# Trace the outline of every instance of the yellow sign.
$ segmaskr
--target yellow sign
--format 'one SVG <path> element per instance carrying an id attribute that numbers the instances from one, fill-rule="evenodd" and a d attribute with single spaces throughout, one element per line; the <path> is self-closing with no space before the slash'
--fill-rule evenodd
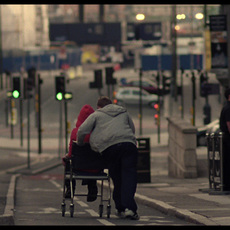
<path id="1" fill-rule="evenodd" d="M 210 32 L 207 28 L 205 31 L 205 36 L 204 34 L 205 40 L 205 66 L 206 71 L 209 71 L 211 68 L 211 37 Z"/>

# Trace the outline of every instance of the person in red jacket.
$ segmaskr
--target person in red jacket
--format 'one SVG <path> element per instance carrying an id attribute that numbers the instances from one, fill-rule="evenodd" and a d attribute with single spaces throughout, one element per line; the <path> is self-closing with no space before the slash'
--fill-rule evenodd
<path id="1" fill-rule="evenodd" d="M 84 105 L 80 111 L 76 124 L 76 128 L 73 129 L 71 133 L 69 145 L 69 150 L 68 155 L 63 158 L 63 165 L 65 165 L 65 159 L 67 158 L 71 158 L 72 153 L 72 149 L 73 141 L 76 141 L 77 137 L 77 133 L 79 128 L 84 121 L 88 118 L 88 116 L 94 112 L 94 109 L 89 105 Z M 84 180 L 83 182 L 82 180 L 82 185 L 88 185 L 88 192 L 87 201 L 90 202 L 96 200 L 97 196 L 97 191 L 98 193 L 97 187 L 96 180 Z M 70 198 L 71 194 L 70 189 L 70 181 L 66 179 L 65 184 L 67 188 L 65 196 L 66 198 Z M 89 143 L 90 134 L 87 134 L 84 139 L 84 143 Z M 97 173 L 100 171 L 98 170 L 79 170 L 81 171 L 85 171 L 90 172 Z M 77 181 L 73 180 L 73 190 L 75 190 L 76 182 Z"/>
<path id="2" fill-rule="evenodd" d="M 77 135 L 78 130 L 81 125 L 86 119 L 91 114 L 95 111 L 94 110 L 90 105 L 84 105 L 80 111 L 76 124 L 76 128 L 73 129 L 71 133 L 69 145 L 69 151 L 67 156 L 70 157 L 71 157 L 72 151 L 72 147 L 73 141 L 76 141 Z M 90 134 L 87 134 L 84 139 L 84 143 L 89 143 Z"/>

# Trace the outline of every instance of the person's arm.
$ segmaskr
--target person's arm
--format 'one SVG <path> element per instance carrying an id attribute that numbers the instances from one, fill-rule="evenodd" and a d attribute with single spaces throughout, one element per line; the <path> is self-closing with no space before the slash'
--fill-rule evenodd
<path id="1" fill-rule="evenodd" d="M 225 122 L 227 123 L 228 132 L 230 133 L 230 121 Z"/>
<path id="2" fill-rule="evenodd" d="M 128 113 L 127 112 L 128 117 L 128 121 L 131 129 L 132 129 L 132 130 L 135 135 L 135 127 L 133 122 L 132 119 Z"/>
<path id="3" fill-rule="evenodd" d="M 228 108 L 225 112 L 225 120 L 229 134 L 230 132 L 230 109 Z"/>
<path id="4" fill-rule="evenodd" d="M 69 148 L 68 157 L 71 157 L 72 153 L 72 147 L 73 141 L 76 141 L 76 136 L 77 130 L 78 129 L 74 128 L 71 133 L 69 144 Z"/>
<path id="5" fill-rule="evenodd" d="M 83 123 L 79 128 L 77 134 L 77 142 L 79 145 L 83 145 L 84 143 L 84 141 L 85 135 L 89 134 L 93 129 L 96 121 L 95 114 L 91 114 Z"/>

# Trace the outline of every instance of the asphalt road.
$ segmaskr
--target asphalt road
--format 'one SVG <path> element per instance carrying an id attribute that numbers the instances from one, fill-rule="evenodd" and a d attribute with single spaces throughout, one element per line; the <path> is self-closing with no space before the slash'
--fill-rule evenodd
<path id="1" fill-rule="evenodd" d="M 55 100 L 55 75 L 51 73 L 49 74 L 41 75 L 43 82 L 41 86 L 41 116 L 42 138 L 50 137 L 54 138 L 58 138 L 60 126 L 60 121 L 61 107 L 62 105 L 62 114 L 63 130 L 64 128 L 64 103 Z M 67 103 L 68 120 L 70 123 L 70 131 L 74 128 L 77 117 L 82 106 L 86 104 L 90 104 L 96 110 L 96 105 L 99 95 L 97 89 L 89 89 L 89 82 L 93 80 L 93 71 L 87 71 L 82 78 L 76 78 L 69 81 L 66 85 L 66 91 L 73 92 L 73 99 Z M 156 128 L 154 121 L 155 110 L 144 105 L 143 110 L 143 134 L 147 134 L 152 133 L 154 128 Z M 0 108 L 2 116 L 0 116 L 0 134 L 4 137 L 11 137 L 11 125 L 6 126 L 5 102 L 6 98 L 4 95 L 0 98 Z M 38 133 L 36 126 L 35 100 L 33 97 L 30 101 L 30 137 L 37 137 Z M 139 132 L 139 117 L 138 119 L 139 109 L 138 105 L 126 106 L 133 119 L 137 127 L 137 132 Z M 23 100 L 23 138 L 27 138 L 27 124 L 28 120 L 27 111 L 28 100 Z M 17 111 L 17 124 L 13 126 L 13 134 L 14 138 L 20 136 L 20 128 L 19 121 L 20 117 L 19 108 L 19 99 L 14 100 Z M 102 95 L 107 95 L 107 87 L 104 83 L 104 87 L 101 91 Z M 121 77 L 128 74 L 125 71 L 118 76 Z M 151 126 L 149 125 L 151 121 Z"/>
<path id="2" fill-rule="evenodd" d="M 117 218 L 115 214 L 115 210 L 113 200 L 111 203 L 111 215 L 109 220 L 106 215 L 106 209 L 107 203 L 104 201 L 104 210 L 103 217 L 100 219 L 98 212 L 99 202 L 99 198 L 94 202 L 87 202 L 85 197 L 75 197 L 74 201 L 75 209 L 73 218 L 70 217 L 69 210 L 70 201 L 66 201 L 66 216 L 62 218 L 61 211 L 63 176 L 63 166 L 59 166 L 59 167 L 41 174 L 30 176 L 23 176 L 18 179 L 16 190 L 17 190 L 15 208 L 15 225 L 73 225 L 106 226 L 117 226 L 121 225 L 138 226 L 146 225 L 147 226 L 163 225 L 167 226 L 195 225 L 176 218 L 171 216 L 166 215 L 149 207 L 139 204 L 138 205 L 138 212 L 140 216 L 140 220 L 137 221 Z M 81 182 L 77 182 L 77 188 L 79 193 L 87 193 L 87 187 L 79 184 Z M 106 190 L 104 194 L 107 194 Z"/>

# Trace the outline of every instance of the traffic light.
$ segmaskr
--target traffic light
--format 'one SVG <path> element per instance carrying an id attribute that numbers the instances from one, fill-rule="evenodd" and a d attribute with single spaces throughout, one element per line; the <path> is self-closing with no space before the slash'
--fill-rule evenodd
<path id="1" fill-rule="evenodd" d="M 154 108 L 157 112 L 154 116 L 155 120 L 155 124 L 158 125 L 159 125 L 160 113 L 160 108 L 159 104 L 155 104 L 154 107 Z"/>
<path id="2" fill-rule="evenodd" d="M 154 116 L 155 120 L 155 124 L 158 125 L 159 125 L 159 114 L 157 112 Z"/>
<path id="3" fill-rule="evenodd" d="M 13 85 L 12 94 L 13 98 L 14 98 L 16 99 L 21 97 L 21 92 L 20 81 L 20 77 L 13 77 Z"/>
<path id="4" fill-rule="evenodd" d="M 36 68 L 32 67 L 31 68 L 27 70 L 28 75 L 28 79 L 31 79 L 29 80 L 28 81 L 28 88 L 32 88 L 35 87 L 36 72 Z M 27 90 L 31 90 L 33 89 L 29 89 Z"/>
<path id="5" fill-rule="evenodd" d="M 113 74 L 114 70 L 113 67 L 107 67 L 105 68 L 106 72 L 106 84 L 109 85 L 114 85 L 118 82 L 117 81 L 114 77 L 113 79 Z"/>
<path id="6" fill-rule="evenodd" d="M 159 110 L 159 104 L 155 104 L 154 107 L 158 112 Z"/>
<path id="7" fill-rule="evenodd" d="M 167 77 L 163 75 L 163 80 L 162 78 L 163 83 L 162 81 L 163 89 L 163 94 L 165 94 L 169 92 L 170 91 L 171 77 Z"/>
<path id="8" fill-rule="evenodd" d="M 206 103 L 203 108 L 203 113 L 204 117 L 203 121 L 204 125 L 209 124 L 211 121 L 211 108 L 209 104 L 207 103 Z"/>
<path id="9" fill-rule="evenodd" d="M 56 76 L 55 79 L 55 89 L 56 87 L 55 95 L 55 99 L 59 101 L 63 100 L 64 99 L 65 89 L 65 77 L 61 76 Z"/>
<path id="10" fill-rule="evenodd" d="M 102 77 L 102 70 L 95 70 L 94 73 L 94 82 L 90 82 L 89 84 L 89 88 L 97 88 L 99 89 L 103 88 Z"/>

